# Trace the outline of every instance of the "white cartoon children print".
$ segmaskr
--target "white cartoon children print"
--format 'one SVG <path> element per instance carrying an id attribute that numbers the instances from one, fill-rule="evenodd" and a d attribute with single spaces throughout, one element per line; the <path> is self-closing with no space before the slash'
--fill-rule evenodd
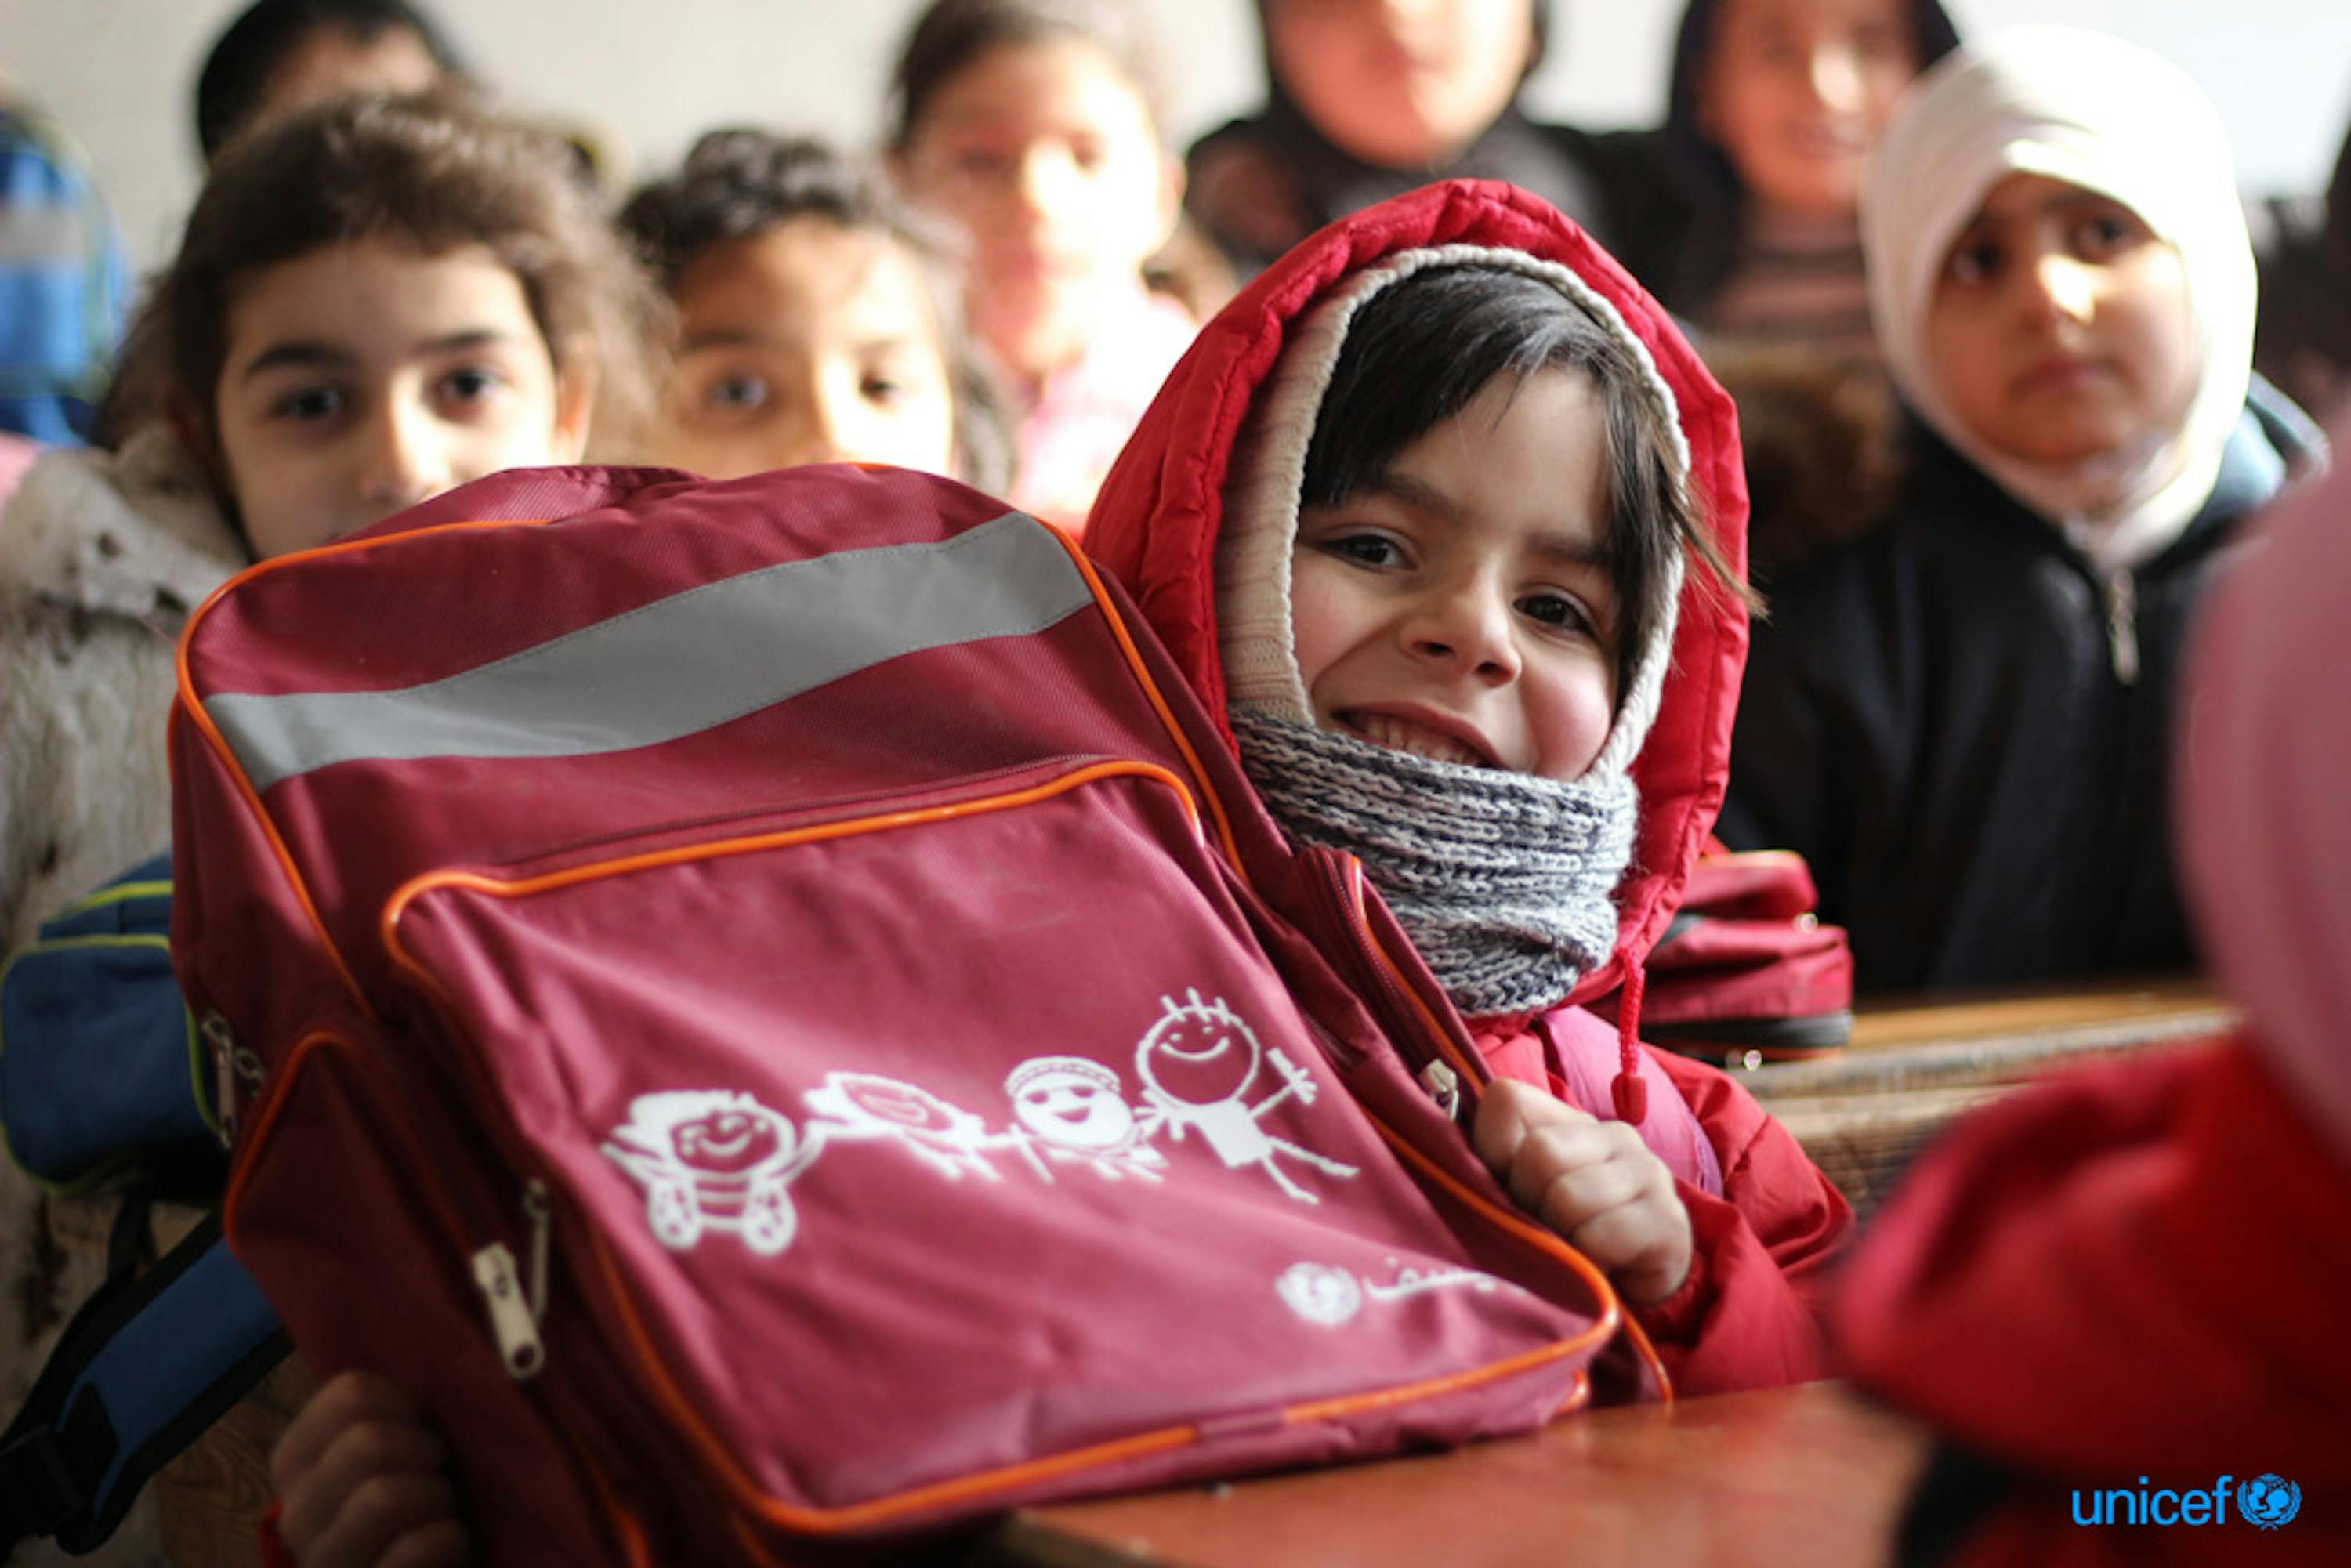
<path id="1" fill-rule="evenodd" d="M 1136 1047 L 1136 1066 L 1149 1109 L 1146 1136 L 1164 1124 L 1178 1143 L 1194 1128 L 1229 1169 L 1257 1164 L 1291 1199 L 1314 1205 L 1321 1199 L 1291 1180 L 1278 1162 L 1284 1155 L 1338 1177 L 1353 1177 L 1357 1169 L 1269 1134 L 1259 1124 L 1262 1117 L 1289 1100 L 1311 1106 L 1317 1092 L 1311 1077 L 1278 1047 L 1266 1052 L 1249 1026 L 1220 998 L 1205 1002 L 1196 990 L 1187 990 L 1185 1004 L 1162 997 L 1164 1012 Z M 1252 1106 L 1247 1099 L 1262 1066 L 1270 1066 L 1282 1085 Z"/>
<path id="2" fill-rule="evenodd" d="M 673 1249 L 690 1249 L 707 1229 L 737 1232 L 750 1251 L 774 1257 L 790 1246 L 798 1221 L 788 1186 L 820 1153 L 820 1143 L 799 1141 L 789 1120 L 746 1093 L 728 1091 L 675 1091 L 639 1095 L 630 1103 L 628 1120 L 601 1145 L 602 1151 L 645 1187 L 647 1220 L 655 1238 Z"/>
<path id="3" fill-rule="evenodd" d="M 892 1142 L 947 1180 L 1004 1181 L 992 1156 L 1009 1153 L 1043 1182 L 1055 1182 L 1052 1164 L 1081 1165 L 1106 1180 L 1168 1181 L 1170 1159 L 1151 1143 L 1163 1129 L 1178 1144 L 1193 1133 L 1228 1170 L 1259 1166 L 1284 1195 L 1301 1204 L 1321 1202 L 1282 1166 L 1285 1160 L 1340 1179 L 1355 1176 L 1357 1168 L 1270 1133 L 1261 1122 L 1282 1105 L 1311 1106 L 1318 1092 L 1312 1077 L 1279 1047 L 1269 1051 L 1225 1000 L 1187 989 L 1184 1003 L 1162 996 L 1162 1012 L 1134 1048 L 1143 1105 L 1129 1103 L 1115 1069 L 1074 1054 L 1041 1056 L 1019 1063 L 1003 1082 L 1016 1124 L 1001 1130 L 921 1085 L 870 1072 L 834 1071 L 800 1096 L 809 1114 L 801 1126 L 740 1090 L 682 1090 L 639 1094 L 601 1150 L 644 1187 L 647 1221 L 657 1239 L 674 1249 L 692 1249 L 709 1230 L 734 1232 L 752 1252 L 772 1258 L 790 1248 L 799 1225 L 789 1187 L 834 1144 Z"/>
<path id="4" fill-rule="evenodd" d="M 1011 1149 L 1023 1155 L 1035 1174 L 1052 1179 L 1020 1132 L 991 1134 L 979 1115 L 958 1107 L 918 1085 L 874 1074 L 837 1071 L 828 1073 L 822 1086 L 804 1092 L 801 1100 L 813 1114 L 826 1119 L 810 1123 L 810 1136 L 822 1140 L 892 1139 L 951 1181 L 971 1173 L 992 1182 L 1003 1179 L 987 1156 L 991 1150 Z"/>
<path id="5" fill-rule="evenodd" d="M 1087 1058 L 1050 1055 L 1024 1061 L 1008 1075 L 1004 1087 L 1019 1124 L 1042 1144 L 1047 1157 L 1054 1161 L 1083 1164 L 1106 1179 L 1118 1180 L 1129 1176 L 1157 1183 L 1167 1161 L 1145 1141 L 1146 1132 L 1123 1095 L 1116 1071 Z"/>

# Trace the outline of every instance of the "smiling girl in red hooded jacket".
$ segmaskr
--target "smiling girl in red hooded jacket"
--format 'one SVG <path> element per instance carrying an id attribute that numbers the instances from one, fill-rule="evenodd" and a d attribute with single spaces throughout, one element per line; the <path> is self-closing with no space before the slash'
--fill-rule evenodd
<path id="1" fill-rule="evenodd" d="M 1825 1369 L 1802 1290 L 1850 1228 L 1850 1209 L 1782 1129 L 1722 1073 L 1637 1043 L 1641 959 L 1667 925 L 1721 797 L 1749 612 L 1742 587 L 1744 493 L 1732 408 L 1662 309 L 1582 232 L 1545 204 L 1504 184 L 1458 182 L 1425 188 L 1322 231 L 1263 275 L 1205 329 L 1113 471 L 1088 526 L 1088 549 L 1127 587 L 1230 734 L 1251 779 L 1290 838 L 1356 855 L 1469 1024 L 1495 1079 L 1472 1127 L 1476 1146 L 1523 1204 L 1609 1270 L 1684 1392 L 1717 1391 L 1819 1376 Z M 1622 989 L 1617 1028 L 1577 1005 Z"/>

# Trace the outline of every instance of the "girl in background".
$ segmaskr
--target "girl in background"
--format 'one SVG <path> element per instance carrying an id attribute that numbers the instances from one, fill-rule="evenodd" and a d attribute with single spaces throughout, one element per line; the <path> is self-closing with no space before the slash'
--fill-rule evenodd
<path id="1" fill-rule="evenodd" d="M 1010 481 L 1010 443 L 1000 390 L 964 325 L 961 273 L 940 241 L 899 207 L 876 181 L 820 143 L 733 129 L 704 135 L 676 173 L 639 189 L 622 212 L 619 224 L 675 303 L 679 353 L 649 446 L 652 458 L 721 479 L 813 462 L 886 463 L 950 476 L 999 495 Z"/>
<path id="2" fill-rule="evenodd" d="M 1708 338 L 1798 348 L 1848 365 L 1876 363 L 1856 209 L 1865 163 L 1909 80 L 1957 46 L 1957 31 L 1939 0 L 1691 0 L 1677 31 L 1666 123 L 1656 131 L 1610 144 L 1620 168 L 1611 232 L 1627 266 Z"/>
<path id="3" fill-rule="evenodd" d="M 2253 208 L 2266 231 L 2256 242 L 2261 275 L 2262 306 L 2255 343 L 2255 367 L 2316 418 L 2331 424 L 2351 405 L 2351 131 L 2346 132 L 2326 191 L 2321 197 L 2275 197 Z"/>
<path id="4" fill-rule="evenodd" d="M 1517 104 L 1522 85 L 1542 59 L 1549 36 L 1549 0 L 1443 0 L 1406 6 L 1374 0 L 1258 0 L 1268 79 L 1266 106 L 1196 141 L 1188 154 L 1191 214 L 1238 267 L 1253 273 L 1331 221 L 1422 184 L 1447 177 L 1499 178 L 1528 190 L 1607 237 L 1603 184 L 1592 164 L 1593 142 L 1576 131 L 1530 122 Z"/>
<path id="5" fill-rule="evenodd" d="M 460 53 L 432 16 L 408 0 L 255 0 L 218 36 L 205 59 L 196 85 L 195 117 L 200 149 L 208 165 L 237 133 L 264 120 L 329 97 L 365 93 L 417 93 L 467 72 Z"/>
<path id="6" fill-rule="evenodd" d="M 2187 965 L 2193 956 L 2171 874 L 2163 782 L 2179 647 L 2241 518 L 2269 498 L 2312 444 L 2305 421 L 2250 374 L 2254 273 L 2227 143 L 2214 110 L 2182 71 L 2141 47 L 2085 30 L 2030 27 L 1953 55 L 1908 99 L 1872 163 L 1863 212 L 1875 322 L 1894 384 L 1912 410 L 1910 467 L 1889 521 L 1775 584 L 1773 619 L 1757 630 L 1742 700 L 1724 837 L 1736 846 L 1795 848 L 1813 869 L 1823 916 L 1849 928 L 1863 988 L 1939 988 Z"/>
<path id="7" fill-rule="evenodd" d="M 173 641 L 190 610 L 250 561 L 326 542 L 470 479 L 506 468 L 576 461 L 600 410 L 602 436 L 619 439 L 642 390 L 653 298 L 553 143 L 448 100 L 377 100 L 323 105 L 258 131 L 218 163 L 190 217 L 181 249 L 140 308 L 97 433 L 100 450 L 52 454 L 27 474 L 0 526 L 0 946 L 14 946 L 44 914 L 156 851 L 170 837 L 163 726 L 174 689 Z"/>
<path id="8" fill-rule="evenodd" d="M 171 829 L 165 721 L 175 690 L 174 642 L 188 615 L 221 581 L 255 560 L 319 544 L 471 479 L 506 468 L 576 461 L 590 437 L 626 434 L 654 301 L 555 144 L 452 101 L 375 99 L 300 110 L 244 137 L 215 162 L 173 258 L 140 308 L 97 430 L 97 448 L 51 453 L 31 469 L 0 520 L 0 951 L 23 942 L 41 917 L 167 844 Z M 66 1315 L 99 1285 L 103 1257 L 77 1249 L 31 1288 L 10 1268 L 0 1333 L 0 1376 L 15 1399 L 47 1353 L 21 1303 L 38 1299 Z M 0 1225 L 10 1258 L 32 1259 L 39 1202 L 10 1165 L 0 1170 Z M 137 1516 L 109 1550 L 128 1562 L 152 1531 Z"/>
<path id="9" fill-rule="evenodd" d="M 1168 241 L 1180 210 L 1183 172 L 1161 143 L 1150 66 L 1155 54 L 1132 0 L 935 0 L 910 32 L 895 68 L 892 166 L 909 198 L 953 221 L 969 243 L 969 321 L 1007 377 L 1018 415 L 1016 506 L 1071 528 L 1081 527 L 1102 478 L 1196 328 L 1184 308 L 1146 287 L 1144 267 Z"/>

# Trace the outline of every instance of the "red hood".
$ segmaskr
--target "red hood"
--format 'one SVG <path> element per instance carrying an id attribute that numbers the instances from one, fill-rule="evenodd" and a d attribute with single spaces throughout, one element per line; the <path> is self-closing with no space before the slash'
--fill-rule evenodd
<path id="1" fill-rule="evenodd" d="M 1208 323 L 1162 389 L 1103 485 L 1083 538 L 1088 551 L 1132 593 L 1222 727 L 1227 695 L 1218 659 L 1212 566 L 1229 455 L 1260 385 L 1270 376 L 1291 333 L 1320 300 L 1361 271 L 1397 253 L 1451 244 L 1516 249 L 1570 268 L 1612 303 L 1646 346 L 1675 398 L 1691 454 L 1694 491 L 1711 501 L 1710 515 L 1723 556 L 1743 574 L 1747 503 L 1733 406 L 1660 306 L 1573 223 L 1534 196 L 1498 182 L 1456 181 L 1418 190 L 1329 226 L 1288 253 Z M 1583 980 L 1573 1000 L 1604 995 L 1620 982 L 1625 957 L 1644 956 L 1666 928 L 1721 801 L 1748 627 L 1746 610 L 1691 571 L 1682 594 L 1674 652 L 1658 716 L 1633 770 L 1643 800 L 1634 870 L 1622 885 L 1617 958 Z"/>

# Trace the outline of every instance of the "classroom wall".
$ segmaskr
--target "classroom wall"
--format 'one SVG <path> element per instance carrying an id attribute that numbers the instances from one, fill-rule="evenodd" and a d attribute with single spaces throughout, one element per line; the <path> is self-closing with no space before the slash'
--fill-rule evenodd
<path id="1" fill-rule="evenodd" d="M 918 0 L 427 0 L 470 50 L 480 70 L 520 104 L 583 124 L 640 174 L 677 158 L 697 131 L 724 122 L 763 122 L 857 141 L 877 133 L 889 54 Z M 191 104 L 194 73 L 209 41 L 246 0 L 0 0 L 0 69 L 35 95 L 84 143 L 112 198 L 134 258 L 148 267 L 168 253 L 197 183 Z M 2244 183 L 2253 192 L 2322 189 L 2351 113 L 2351 5 L 2343 0 L 1950 0 L 1965 29 L 2026 20 L 2070 21 L 2135 37 L 2189 68 L 2213 95 L 2231 128 Z M 1555 44 L 1531 90 L 1542 115 L 1598 126 L 1646 123 L 1660 114 L 1678 0 L 1552 0 Z M 1185 141 L 1254 102 L 1260 66 L 1250 0 L 1139 0 L 1155 18 L 1167 51 L 1173 135 Z"/>

